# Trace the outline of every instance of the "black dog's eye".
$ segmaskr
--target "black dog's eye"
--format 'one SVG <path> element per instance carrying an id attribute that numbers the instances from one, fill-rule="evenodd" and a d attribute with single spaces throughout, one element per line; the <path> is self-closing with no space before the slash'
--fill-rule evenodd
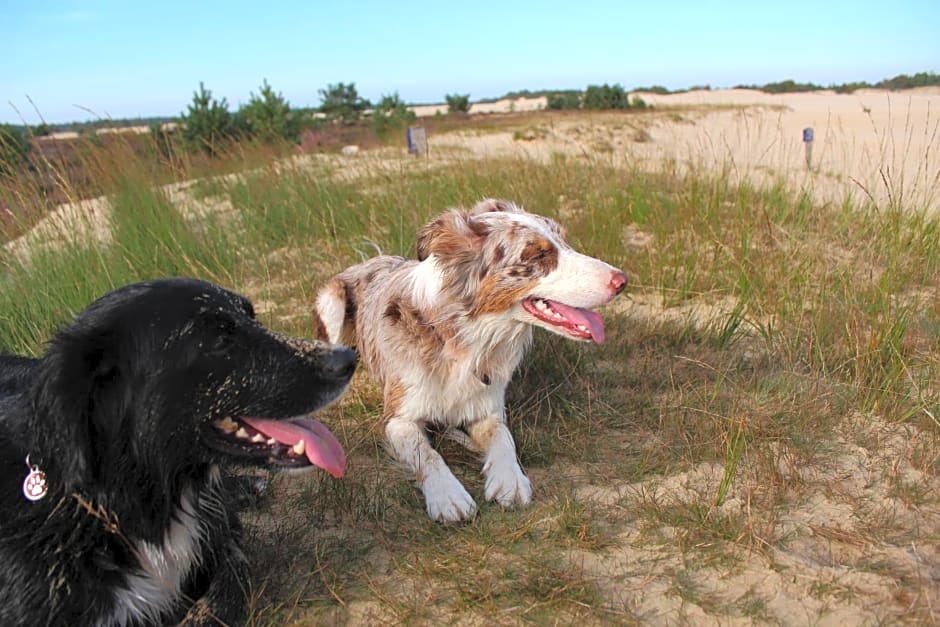
<path id="1" fill-rule="evenodd" d="M 235 322 L 231 317 L 223 315 L 210 315 L 204 317 L 202 321 L 202 328 L 204 336 L 203 349 L 209 353 L 215 353 L 226 350 L 230 345 L 235 334 L 236 328 Z"/>

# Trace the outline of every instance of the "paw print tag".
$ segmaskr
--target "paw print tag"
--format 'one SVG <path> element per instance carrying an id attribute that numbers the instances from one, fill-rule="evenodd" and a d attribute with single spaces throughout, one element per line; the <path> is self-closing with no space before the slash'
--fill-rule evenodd
<path id="1" fill-rule="evenodd" d="M 27 466 L 31 469 L 23 483 L 23 493 L 26 499 L 33 501 L 37 501 L 41 499 L 46 495 L 48 488 L 45 474 L 39 469 L 38 465 L 30 465 L 28 455 L 26 459 Z"/>

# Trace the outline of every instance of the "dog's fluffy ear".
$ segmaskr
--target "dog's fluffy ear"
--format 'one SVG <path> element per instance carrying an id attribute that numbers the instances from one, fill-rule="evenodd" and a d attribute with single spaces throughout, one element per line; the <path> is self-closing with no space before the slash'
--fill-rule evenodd
<path id="1" fill-rule="evenodd" d="M 58 482 L 68 491 L 95 479 L 102 455 L 107 453 L 109 431 L 113 432 L 122 418 L 120 409 L 113 406 L 113 400 L 105 398 L 105 393 L 121 376 L 109 337 L 102 336 L 88 337 L 63 331 L 52 341 L 40 364 L 31 409 L 33 413 L 31 455 L 40 458 L 50 480 Z M 96 419 L 103 414 L 108 414 L 102 422 Z"/>
<path id="2" fill-rule="evenodd" d="M 418 260 L 423 261 L 432 254 L 441 259 L 461 259 L 478 253 L 489 230 L 488 226 L 484 222 L 474 219 L 474 215 L 465 211 L 453 210 L 439 217 L 421 229 L 418 236 L 416 250 Z"/>
<path id="3" fill-rule="evenodd" d="M 493 212 L 520 213 L 526 213 L 523 209 L 511 201 L 500 199 L 484 199 L 476 204 L 469 212 L 473 215 L 477 215 L 482 213 Z"/>

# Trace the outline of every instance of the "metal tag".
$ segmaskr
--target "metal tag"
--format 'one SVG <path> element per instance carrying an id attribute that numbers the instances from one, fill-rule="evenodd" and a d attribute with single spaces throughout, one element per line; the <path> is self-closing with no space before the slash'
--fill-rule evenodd
<path id="1" fill-rule="evenodd" d="M 48 488 L 45 474 L 40 470 L 38 466 L 30 466 L 30 471 L 23 483 L 23 493 L 26 498 L 31 501 L 37 501 L 42 499 L 47 494 Z"/>

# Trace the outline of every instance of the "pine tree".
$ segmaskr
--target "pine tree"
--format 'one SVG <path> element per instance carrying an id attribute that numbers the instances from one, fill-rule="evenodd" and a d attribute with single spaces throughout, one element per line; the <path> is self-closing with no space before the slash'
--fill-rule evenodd
<path id="1" fill-rule="evenodd" d="M 182 116 L 182 136 L 185 143 L 193 148 L 202 150 L 214 156 L 221 148 L 222 144 L 232 139 L 234 132 L 233 118 L 228 109 L 228 105 L 225 97 L 220 101 L 213 99 L 210 91 L 200 81 L 199 90 L 194 93 L 193 101 L 188 107 L 188 114 Z"/>

